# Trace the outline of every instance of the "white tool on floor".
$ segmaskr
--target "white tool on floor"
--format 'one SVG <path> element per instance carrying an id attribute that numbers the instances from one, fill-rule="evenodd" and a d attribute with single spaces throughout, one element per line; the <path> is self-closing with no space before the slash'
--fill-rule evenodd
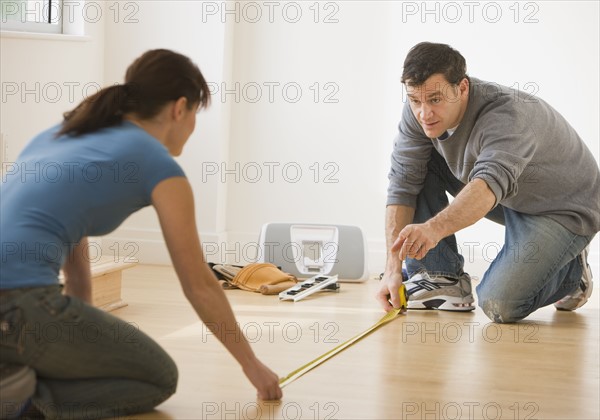
<path id="1" fill-rule="evenodd" d="M 318 291 L 324 290 L 339 291 L 338 276 L 322 276 L 318 275 L 310 278 L 286 290 L 279 293 L 279 300 L 292 300 L 295 302 L 300 300 Z"/>

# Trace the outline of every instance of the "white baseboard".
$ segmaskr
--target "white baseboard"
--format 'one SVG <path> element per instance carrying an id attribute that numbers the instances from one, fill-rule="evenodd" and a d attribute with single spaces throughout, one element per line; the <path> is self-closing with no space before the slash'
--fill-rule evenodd
<path id="1" fill-rule="evenodd" d="M 161 231 L 158 229 L 120 229 L 111 234 L 102 238 L 101 243 L 102 252 L 103 256 L 109 256 L 117 261 L 132 262 L 137 262 L 142 264 L 171 265 L 172 263 L 168 250 Z M 206 260 L 209 262 L 218 262 L 218 256 L 213 249 L 213 244 L 226 244 L 227 233 L 209 232 L 200 233 L 200 237 L 202 242 Z"/>
<path id="2" fill-rule="evenodd" d="M 221 254 L 222 261 L 229 264 L 244 265 L 257 261 L 259 235 L 259 231 L 254 233 L 244 232 L 228 232 L 228 242 L 227 246 L 221 245 Z"/>

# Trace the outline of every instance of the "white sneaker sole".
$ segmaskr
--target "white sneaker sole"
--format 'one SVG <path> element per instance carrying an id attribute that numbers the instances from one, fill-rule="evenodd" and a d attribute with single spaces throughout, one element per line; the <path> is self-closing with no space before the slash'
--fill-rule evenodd
<path id="1" fill-rule="evenodd" d="M 589 252 L 589 248 L 586 248 L 581 255 L 583 266 L 582 278 L 587 279 L 587 286 L 585 292 L 580 287 L 575 294 L 575 296 L 568 295 L 554 304 L 556 309 L 566 311 L 573 311 L 583 306 L 589 299 L 593 291 L 593 278 L 590 266 L 587 261 L 587 259 Z"/>
<path id="2" fill-rule="evenodd" d="M 433 309 L 448 311 L 454 311 L 465 312 L 474 310 L 475 308 L 472 300 L 471 302 L 458 299 L 454 296 L 439 295 L 428 299 L 408 301 L 408 309 L 428 310 Z"/>
<path id="3" fill-rule="evenodd" d="M 587 302 L 593 291 L 593 283 L 591 280 L 586 289 L 586 291 L 581 293 L 580 297 L 576 300 L 572 297 L 565 301 L 561 300 L 555 304 L 556 309 L 564 311 L 573 311 L 583 306 Z"/>

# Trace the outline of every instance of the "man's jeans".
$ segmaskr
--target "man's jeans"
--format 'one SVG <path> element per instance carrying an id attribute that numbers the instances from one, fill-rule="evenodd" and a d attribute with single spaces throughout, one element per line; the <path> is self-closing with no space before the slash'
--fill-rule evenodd
<path id="1" fill-rule="evenodd" d="M 539 308 L 552 304 L 576 290 L 582 277 L 582 267 L 577 257 L 592 240 L 593 236 L 581 236 L 571 232 L 549 217 L 524 214 L 499 205 L 485 217 L 505 226 L 505 238 L 503 247 L 484 275 L 477 288 L 478 304 L 493 322 L 514 322 L 524 318 Z M 433 149 L 424 186 L 417 199 L 417 206 L 413 223 L 425 223 L 448 205 L 447 192 L 455 197 L 464 186 L 450 171 L 443 158 Z M 464 260 L 458 249 L 455 235 L 445 238 L 421 260 L 406 259 L 409 276 L 422 269 L 426 269 L 430 275 L 438 275 L 456 279 L 463 273 Z M 485 242 L 486 238 L 482 236 L 481 241 Z"/>
<path id="2" fill-rule="evenodd" d="M 78 299 L 65 296 L 61 293 L 61 285 L 44 287 L 4 290 L 0 295 L 0 358 L 2 362 L 28 365 L 37 372 L 37 386 L 33 401 L 36 407 L 48 418 L 87 419 L 105 417 L 116 417 L 150 410 L 173 394 L 176 388 L 178 377 L 177 369 L 173 361 L 160 346 L 135 326 L 82 302 Z"/>

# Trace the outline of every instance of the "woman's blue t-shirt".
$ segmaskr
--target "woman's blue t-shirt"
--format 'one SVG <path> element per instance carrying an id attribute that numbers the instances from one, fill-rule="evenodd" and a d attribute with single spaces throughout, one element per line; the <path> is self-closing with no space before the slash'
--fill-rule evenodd
<path id="1" fill-rule="evenodd" d="M 166 178 L 186 176 L 182 169 L 158 140 L 133 123 L 123 122 L 122 124 L 77 137 L 65 136 L 55 137 L 61 126 L 56 126 L 40 134 L 29 143 L 14 163 L 4 165 L 0 190 L 0 238 L 1 248 L 0 289 L 49 285 L 57 283 L 59 271 L 72 249 L 83 237 L 104 235 L 114 230 L 132 213 L 151 204 L 151 193 L 158 183 Z"/>

